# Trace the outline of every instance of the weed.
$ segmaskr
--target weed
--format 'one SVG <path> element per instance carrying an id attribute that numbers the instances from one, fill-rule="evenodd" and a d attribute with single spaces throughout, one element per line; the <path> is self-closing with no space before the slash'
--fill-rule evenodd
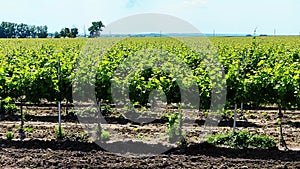
<path id="1" fill-rule="evenodd" d="M 273 139 L 265 135 L 252 134 L 247 131 L 242 131 L 240 132 L 231 132 L 227 134 L 219 134 L 212 136 L 208 137 L 207 140 L 208 143 L 216 145 L 223 145 L 235 148 L 264 148 L 264 149 L 273 147 L 276 145 Z"/>
<path id="2" fill-rule="evenodd" d="M 33 127 L 25 127 L 24 126 L 23 131 L 31 133 L 33 131 Z"/>
<path id="3" fill-rule="evenodd" d="M 12 132 L 8 132 L 6 135 L 7 140 L 12 140 L 14 137 L 14 133 Z"/>
<path id="4" fill-rule="evenodd" d="M 209 112 L 207 111 L 204 112 L 204 117 L 207 118 L 208 118 Z"/>
<path id="5" fill-rule="evenodd" d="M 136 132 L 140 129 L 137 128 L 133 128 L 133 131 Z"/>
<path id="6" fill-rule="evenodd" d="M 225 119 L 229 119 L 233 117 L 234 115 L 233 111 L 229 110 L 225 110 L 223 113 L 223 118 Z"/>
<path id="7" fill-rule="evenodd" d="M 110 133 L 107 131 L 103 130 L 101 134 L 101 140 L 105 141 L 109 140 L 110 137 Z"/>

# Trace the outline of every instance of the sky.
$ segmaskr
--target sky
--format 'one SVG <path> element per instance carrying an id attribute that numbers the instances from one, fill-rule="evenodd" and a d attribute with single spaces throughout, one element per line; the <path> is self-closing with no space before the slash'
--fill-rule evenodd
<path id="1" fill-rule="evenodd" d="M 108 25 L 120 19 L 133 15 L 147 13 L 157 13 L 170 15 L 181 19 L 191 24 L 203 33 L 212 33 L 215 29 L 215 33 L 244 34 L 252 33 L 256 27 L 258 34 L 274 34 L 274 29 L 276 29 L 276 34 L 287 35 L 300 35 L 300 0 L 14 0 L 6 1 L 2 0 L 0 7 L 0 21 L 5 21 L 19 23 L 25 23 L 31 25 L 47 25 L 50 32 L 58 31 L 64 27 L 78 27 L 81 34 L 90 26 L 92 21 L 102 21 L 104 25 Z"/>

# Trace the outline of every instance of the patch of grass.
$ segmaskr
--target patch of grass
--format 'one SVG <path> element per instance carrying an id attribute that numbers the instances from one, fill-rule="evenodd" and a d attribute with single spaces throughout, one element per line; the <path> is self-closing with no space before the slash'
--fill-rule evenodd
<path id="1" fill-rule="evenodd" d="M 234 148 L 261 148 L 265 149 L 273 147 L 276 145 L 274 140 L 268 136 L 266 135 L 264 135 L 252 134 L 247 131 L 242 131 L 238 132 L 231 132 L 227 134 L 218 134 L 207 138 L 207 142 L 214 145 L 219 145 L 228 146 Z"/>
<path id="2" fill-rule="evenodd" d="M 31 133 L 32 131 L 33 133 L 33 127 L 25 127 L 24 126 L 23 131 Z"/>
<path id="3" fill-rule="evenodd" d="M 14 133 L 12 132 L 8 132 L 6 135 L 7 140 L 12 140 L 14 137 Z"/>
<path id="4" fill-rule="evenodd" d="M 110 133 L 107 131 L 103 130 L 101 134 L 101 140 L 105 141 L 109 140 L 110 137 Z"/>

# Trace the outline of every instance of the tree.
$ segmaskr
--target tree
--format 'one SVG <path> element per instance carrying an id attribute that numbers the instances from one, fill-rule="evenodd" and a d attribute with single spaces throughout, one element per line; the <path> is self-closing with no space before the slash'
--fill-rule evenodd
<path id="1" fill-rule="evenodd" d="M 69 28 L 62 28 L 60 32 L 60 36 L 65 38 L 66 37 L 72 37 L 72 34 Z"/>
<path id="2" fill-rule="evenodd" d="M 46 26 L 38 26 L 37 29 L 37 34 L 38 38 L 47 38 L 48 35 L 47 30 L 48 32 L 48 27 Z"/>
<path id="3" fill-rule="evenodd" d="M 37 34 L 37 31 L 36 26 L 29 26 L 29 29 L 30 35 L 32 38 L 36 38 Z"/>
<path id="4" fill-rule="evenodd" d="M 78 28 L 73 28 L 72 27 L 71 32 L 73 38 L 77 37 L 78 33 Z"/>
<path id="5" fill-rule="evenodd" d="M 1 26 L 3 29 L 3 33 L 2 31 L 3 35 L 1 35 L 5 38 L 12 38 L 16 37 L 16 30 L 17 24 L 8 22 L 3 22 L 2 21 Z"/>
<path id="6" fill-rule="evenodd" d="M 71 32 L 69 28 L 65 28 L 65 32 L 67 37 L 71 37 Z"/>
<path id="7" fill-rule="evenodd" d="M 87 29 L 90 31 L 90 36 L 93 37 L 100 37 L 100 32 L 102 31 L 102 27 L 105 27 L 101 21 L 97 21 L 99 22 L 92 22 L 92 26 Z"/>
<path id="8" fill-rule="evenodd" d="M 5 38 L 4 31 L 5 28 L 2 26 L 2 23 L 0 26 L 0 38 Z"/>
<path id="9" fill-rule="evenodd" d="M 47 26 L 40 26 L 28 25 L 23 23 L 19 24 L 7 22 L 2 22 L 0 25 L 0 38 L 13 38 L 17 37 L 22 38 L 32 37 L 34 38 L 38 36 L 40 38 L 46 38 L 48 35 L 47 30 L 48 30 Z"/>
<path id="10" fill-rule="evenodd" d="M 17 25 L 16 33 L 17 37 L 22 38 L 26 38 L 26 37 L 30 36 L 30 30 L 28 25 L 26 24 L 20 23 L 22 24 Z"/>
<path id="11" fill-rule="evenodd" d="M 54 38 L 60 38 L 61 36 L 61 34 L 56 31 L 54 34 Z"/>
<path id="12" fill-rule="evenodd" d="M 66 36 L 65 28 L 62 28 L 60 32 L 60 36 L 65 38 Z"/>

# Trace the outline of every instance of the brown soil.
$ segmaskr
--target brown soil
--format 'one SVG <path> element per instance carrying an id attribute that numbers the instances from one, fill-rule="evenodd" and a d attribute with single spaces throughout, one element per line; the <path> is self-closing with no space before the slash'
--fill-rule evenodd
<path id="1" fill-rule="evenodd" d="M 62 127 L 63 125 L 66 135 L 65 139 L 61 140 L 56 139 L 56 135 L 54 129 L 57 124 L 57 109 L 49 107 L 25 107 L 26 117 L 25 128 L 32 128 L 32 131 L 25 131 L 26 138 L 22 141 L 19 134 L 20 122 L 18 116 L 1 117 L 0 126 L 0 153 L 1 157 L 0 164 L 1 168 L 300 168 L 300 113 L 296 111 L 292 112 L 286 112 L 283 123 L 284 133 L 290 151 L 285 151 L 278 145 L 279 148 L 274 148 L 266 150 L 260 149 L 235 149 L 216 147 L 203 142 L 201 135 L 204 130 L 204 125 L 205 120 L 201 113 L 196 119 L 195 123 L 185 126 L 187 146 L 178 146 L 174 144 L 168 143 L 168 138 L 165 132 L 166 128 L 165 123 L 167 119 L 163 118 L 157 119 L 150 123 L 141 124 L 122 118 L 116 113 L 105 116 L 108 123 L 102 127 L 110 132 L 110 139 L 106 142 L 101 142 L 102 146 L 98 146 L 94 141 L 92 137 L 93 133 L 85 134 L 83 125 L 78 123 L 76 117 L 64 113 Z M 276 121 L 277 112 L 273 110 L 264 110 L 256 112 L 252 111 L 245 113 L 239 119 L 237 125 L 239 130 L 249 130 L 250 132 L 270 135 L 278 142 L 279 134 Z M 210 128 L 211 133 L 224 133 L 231 130 L 232 123 L 232 119 L 223 120 L 217 127 Z M 141 155 L 136 153 L 144 152 L 155 153 L 154 147 L 167 151 L 162 154 L 154 155 L 145 154 Z M 10 131 L 15 134 L 14 140 L 6 140 L 6 133 Z M 118 153 L 112 153 L 100 147 L 108 148 Z M 129 149 L 132 145 L 139 147 L 143 147 L 143 150 L 136 148 Z M 113 149 L 113 147 L 124 147 L 121 149 Z"/>

